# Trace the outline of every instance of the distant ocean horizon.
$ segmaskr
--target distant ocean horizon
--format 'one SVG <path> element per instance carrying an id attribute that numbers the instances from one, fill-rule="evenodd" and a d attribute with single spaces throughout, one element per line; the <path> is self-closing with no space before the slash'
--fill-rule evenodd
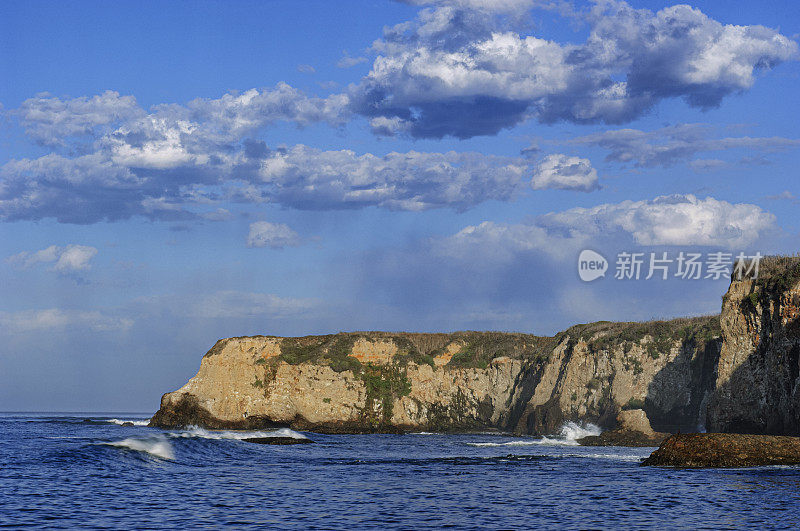
<path id="1" fill-rule="evenodd" d="M 148 428 L 149 413 L 0 412 L 0 525 L 15 528 L 157 528 L 214 527 L 304 529 L 427 528 L 571 528 L 656 527 L 685 528 L 796 527 L 800 525 L 800 467 L 771 467 L 719 470 L 673 470 L 638 466 L 653 448 L 581 447 L 574 440 L 598 428 L 566 424 L 559 437 L 539 438 L 483 433 L 455 434 L 420 433 L 401 435 L 328 435 L 283 429 L 258 432 L 216 431 L 193 427 L 181 430 Z M 315 443 L 285 446 L 251 444 L 241 439 L 255 436 L 309 438 Z"/>

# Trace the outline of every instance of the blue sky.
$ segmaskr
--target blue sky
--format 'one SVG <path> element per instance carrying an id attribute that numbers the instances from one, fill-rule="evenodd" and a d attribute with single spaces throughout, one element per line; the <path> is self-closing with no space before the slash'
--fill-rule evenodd
<path id="1" fill-rule="evenodd" d="M 430 331 L 489 329 L 551 334 L 578 322 L 660 318 L 718 312 L 725 280 L 615 280 L 613 276 L 582 283 L 575 268 L 579 251 L 591 247 L 613 261 L 618 252 L 783 253 L 798 252 L 800 136 L 797 132 L 800 6 L 790 0 L 766 3 L 706 1 L 683 7 L 656 1 L 423 0 L 385 1 L 153 2 L 4 2 L 0 11 L 0 410 L 154 410 L 160 396 L 194 375 L 202 354 L 220 337 L 254 334 L 294 335 L 370 329 Z"/>

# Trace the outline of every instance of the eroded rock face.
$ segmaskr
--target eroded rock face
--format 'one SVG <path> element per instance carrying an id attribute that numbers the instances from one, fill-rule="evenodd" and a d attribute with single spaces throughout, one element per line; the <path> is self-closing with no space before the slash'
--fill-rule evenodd
<path id="1" fill-rule="evenodd" d="M 174 427 L 196 424 L 211 428 L 248 429 L 290 426 L 295 429 L 329 432 L 358 432 L 416 430 L 459 430 L 492 428 L 509 409 L 509 399 L 523 362 L 522 357 L 539 338 L 518 334 L 511 337 L 510 356 L 496 356 L 484 360 L 479 352 L 464 352 L 465 346 L 474 345 L 457 338 L 452 340 L 444 334 L 434 335 L 433 348 L 424 354 L 412 342 L 416 335 L 393 337 L 363 334 L 341 334 L 320 338 L 296 338 L 249 337 L 220 340 L 203 359 L 198 374 L 179 390 L 163 395 L 160 409 L 152 419 L 151 426 Z M 461 354 L 460 366 L 449 363 L 456 354 Z"/>
<path id="2" fill-rule="evenodd" d="M 245 429 L 282 427 L 329 432 L 359 432 L 421 430 L 436 431 L 496 429 L 541 435 L 558 433 L 565 420 L 597 423 L 613 429 L 620 409 L 638 404 L 653 418 L 695 426 L 704 391 L 696 390 L 704 365 L 697 360 L 710 350 L 714 357 L 714 317 L 661 323 L 602 323 L 574 328 L 554 338 L 495 333 L 417 334 L 357 333 L 299 338 L 247 337 L 220 340 L 204 357 L 197 375 L 177 391 L 165 394 L 150 424 L 169 428 L 195 424 L 210 428 Z"/>
<path id="3" fill-rule="evenodd" d="M 714 395 L 709 402 L 707 427 L 709 431 L 724 432 L 800 435 L 800 314 L 800 283 L 785 273 L 764 276 L 759 281 L 745 280 L 733 282 L 724 299 L 721 317 L 721 324 L 724 340 L 717 370 Z"/>
<path id="4" fill-rule="evenodd" d="M 705 416 L 703 406 L 713 391 L 715 366 L 721 344 L 718 322 L 714 316 L 652 323 L 599 323 L 574 327 L 557 336 L 557 344 L 547 362 L 529 367 L 513 398 L 522 410 L 513 428 L 518 434 L 553 434 L 565 421 L 592 422 L 606 429 L 618 428 L 617 415 L 622 409 L 643 409 L 655 429 L 660 432 L 695 431 Z"/>
<path id="5" fill-rule="evenodd" d="M 640 409 L 622 410 L 617 416 L 617 428 L 604 432 L 597 436 L 591 436 L 578 439 L 578 443 L 585 446 L 627 446 L 642 447 L 658 446 L 670 435 L 666 433 L 654 432 L 645 411 Z"/>
<path id="6" fill-rule="evenodd" d="M 648 418 L 644 410 L 638 409 L 621 411 L 617 416 L 617 421 L 620 429 L 622 430 L 638 432 L 650 437 L 654 432 L 651 426 Z"/>

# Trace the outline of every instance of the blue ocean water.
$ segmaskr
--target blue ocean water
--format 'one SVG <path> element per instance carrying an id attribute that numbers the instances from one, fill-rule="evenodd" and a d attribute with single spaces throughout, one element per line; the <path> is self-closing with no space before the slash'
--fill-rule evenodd
<path id="1" fill-rule="evenodd" d="M 539 440 L 492 434 L 323 435 L 282 430 L 266 433 L 217 432 L 198 429 L 167 431 L 145 427 L 147 415 L 0 414 L 0 525 L 13 528 L 111 528 L 116 529 L 218 527 L 279 529 L 454 528 L 508 529 L 513 528 L 743 528 L 800 528 L 800 467 L 719 470 L 680 470 L 640 467 L 637 463 L 653 449 L 576 447 L 570 429 L 560 438 Z M 240 438 L 260 435 L 309 436 L 316 444 L 266 446 L 243 442 Z M 128 420 L 137 422 L 137 426 L 119 425 Z"/>

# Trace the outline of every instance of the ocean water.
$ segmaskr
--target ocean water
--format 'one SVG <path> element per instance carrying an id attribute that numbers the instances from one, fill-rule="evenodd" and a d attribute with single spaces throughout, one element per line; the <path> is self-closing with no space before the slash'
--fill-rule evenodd
<path id="1" fill-rule="evenodd" d="M 638 466 L 653 449 L 578 447 L 573 439 L 594 429 L 567 424 L 559 437 L 536 439 L 494 434 L 325 435 L 284 430 L 242 433 L 194 429 L 167 431 L 146 427 L 147 415 L 71 414 L 0 414 L 0 525 L 12 528 L 97 528 L 130 529 L 178 528 L 347 529 L 390 528 L 418 529 L 443 527 L 492 529 L 551 528 L 800 528 L 800 468 L 785 467 L 721 470 L 674 470 Z M 312 438 L 314 444 L 283 446 L 258 445 L 240 440 L 245 437 L 274 435 Z M 121 426 L 123 421 L 134 421 L 136 426 Z"/>

